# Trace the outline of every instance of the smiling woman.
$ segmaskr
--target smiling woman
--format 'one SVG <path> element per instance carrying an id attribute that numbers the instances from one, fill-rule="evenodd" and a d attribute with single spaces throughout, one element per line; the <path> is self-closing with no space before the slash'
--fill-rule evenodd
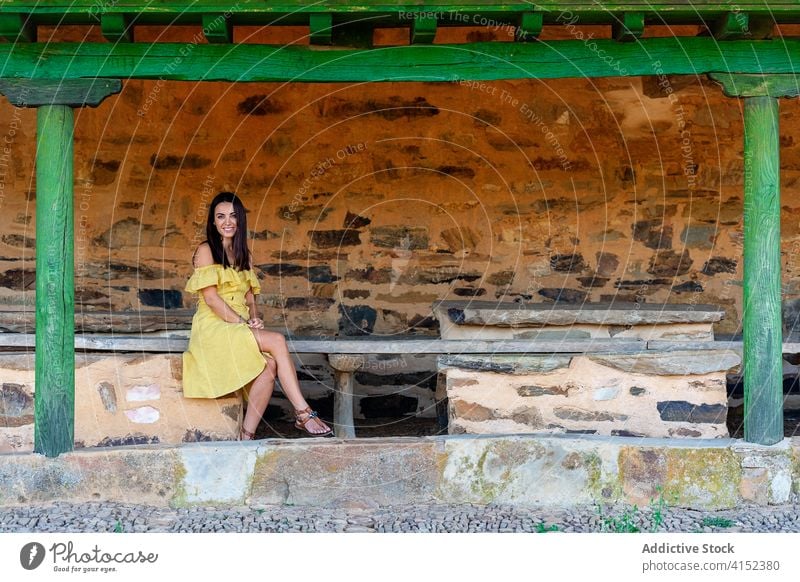
<path id="1" fill-rule="evenodd" d="M 187 291 L 198 295 L 198 308 L 193 318 L 188 350 L 183 355 L 183 383 L 184 395 L 191 398 L 216 398 L 243 388 L 248 396 L 248 406 L 241 432 L 242 440 L 251 440 L 272 394 L 276 375 L 280 379 L 283 390 L 295 409 L 295 426 L 313 436 L 327 436 L 333 431 L 311 410 L 300 391 L 297 375 L 283 335 L 264 330 L 264 323 L 256 312 L 255 295 L 260 293 L 260 286 L 254 271 L 246 237 L 247 230 L 246 211 L 239 197 L 229 192 L 221 192 L 210 204 L 206 228 L 207 240 L 196 249 L 193 259 L 195 270 L 186 287 Z"/>

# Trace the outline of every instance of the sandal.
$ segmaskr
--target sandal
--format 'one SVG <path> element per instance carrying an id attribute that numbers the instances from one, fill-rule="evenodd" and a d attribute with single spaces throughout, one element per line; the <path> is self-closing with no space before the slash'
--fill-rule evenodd
<path id="1" fill-rule="evenodd" d="M 255 433 L 247 430 L 242 426 L 240 430 L 240 435 L 239 439 L 240 441 L 249 440 L 254 440 L 255 438 Z"/>
<path id="2" fill-rule="evenodd" d="M 302 410 L 295 410 L 295 415 L 296 419 L 295 424 L 296 428 L 305 432 L 313 437 L 319 437 L 328 436 L 333 434 L 333 430 L 329 428 L 324 432 L 312 432 L 307 428 L 307 424 L 310 420 L 315 418 L 319 419 L 319 415 L 309 407 Z M 300 419 L 301 415 L 306 415 L 304 419 Z"/>

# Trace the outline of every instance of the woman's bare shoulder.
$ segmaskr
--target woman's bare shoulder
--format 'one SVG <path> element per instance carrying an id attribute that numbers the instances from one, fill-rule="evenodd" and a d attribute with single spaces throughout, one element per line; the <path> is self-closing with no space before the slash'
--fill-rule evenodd
<path id="1" fill-rule="evenodd" d="M 199 245 L 195 251 L 193 257 L 193 264 L 195 268 L 206 266 L 213 265 L 214 261 L 210 246 L 207 242 L 204 242 Z"/>

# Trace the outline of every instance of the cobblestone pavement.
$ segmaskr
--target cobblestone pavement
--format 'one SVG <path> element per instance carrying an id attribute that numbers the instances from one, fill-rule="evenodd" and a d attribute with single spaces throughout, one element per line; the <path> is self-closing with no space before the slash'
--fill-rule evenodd
<path id="1" fill-rule="evenodd" d="M 744 507 L 733 510 L 705 512 L 667 507 L 660 509 L 653 506 L 640 510 L 630 506 L 611 508 L 592 506 L 563 510 L 524 508 L 501 505 L 416 505 L 412 506 L 328 508 L 285 506 L 218 508 L 211 507 L 179 509 L 160 508 L 129 504 L 91 502 L 80 504 L 55 503 L 47 505 L 0 508 L 0 532 L 64 533 L 69 532 L 422 532 L 621 532 L 625 531 L 664 532 L 800 532 L 800 504 L 771 507 Z"/>

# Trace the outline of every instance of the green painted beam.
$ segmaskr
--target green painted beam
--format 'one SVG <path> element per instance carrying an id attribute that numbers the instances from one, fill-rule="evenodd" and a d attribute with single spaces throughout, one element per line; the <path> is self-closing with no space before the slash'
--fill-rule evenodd
<path id="1" fill-rule="evenodd" d="M 35 400 L 34 451 L 52 457 L 72 450 L 74 445 L 74 400 L 75 378 L 74 327 L 73 123 L 73 110 L 67 105 L 47 105 L 39 108 L 37 114 L 36 187 L 36 302 Z"/>
<path id="2" fill-rule="evenodd" d="M 410 44 L 432 44 L 436 35 L 437 25 L 437 20 L 435 16 L 426 16 L 418 15 L 412 20 L 411 25 Z"/>
<path id="3" fill-rule="evenodd" d="M 29 20 L 26 14 L 1 12 L 0 15 L 0 39 L 11 43 L 22 42 L 36 42 L 36 28 L 32 20 Z"/>
<path id="4" fill-rule="evenodd" d="M 130 16 L 126 14 L 115 13 L 111 14 L 105 14 L 101 16 L 101 30 L 104 37 L 110 42 L 116 43 L 119 42 L 133 42 L 133 29 Z"/>
<path id="5" fill-rule="evenodd" d="M 540 35 L 543 27 L 543 12 L 526 12 L 521 14 L 516 31 L 516 40 L 524 42 L 527 41 L 533 41 Z"/>
<path id="6" fill-rule="evenodd" d="M 627 12 L 622 14 L 620 18 L 612 26 L 612 37 L 619 42 L 632 42 L 642 37 L 644 30 L 645 23 L 644 14 L 640 12 Z"/>
<path id="7" fill-rule="evenodd" d="M 770 446 L 783 440 L 783 394 L 781 294 L 779 147 L 779 124 L 778 101 L 774 96 L 746 97 L 744 107 L 744 304 L 743 327 L 744 415 L 744 437 L 746 441 Z"/>
<path id="8" fill-rule="evenodd" d="M 746 38 L 750 33 L 750 26 L 749 13 L 738 11 L 736 12 L 728 12 L 716 20 L 712 27 L 712 34 L 716 39 L 721 40 L 741 39 Z"/>
<path id="9" fill-rule="evenodd" d="M 333 21 L 331 13 L 314 13 L 309 16 L 310 40 L 311 44 L 316 45 L 332 45 L 332 39 Z"/>
<path id="10" fill-rule="evenodd" d="M 222 44 L 228 44 L 233 42 L 233 31 L 232 24 L 229 17 L 227 17 L 223 14 L 204 14 L 202 17 L 202 27 L 204 36 L 209 43 Z"/>
<path id="11" fill-rule="evenodd" d="M 145 78 L 156 79 L 258 82 L 283 81 L 306 82 L 439 81 L 462 79 L 487 80 L 527 78 L 543 79 L 581 77 L 588 78 L 660 74 L 704 74 L 714 72 L 730 72 L 750 74 L 800 73 L 800 40 L 791 40 L 719 42 L 710 37 L 640 39 L 637 43 L 618 43 L 612 40 L 599 40 L 588 43 L 579 40 L 527 43 L 475 43 L 471 44 L 382 47 L 365 50 L 320 50 L 312 47 L 251 45 L 198 45 L 188 52 L 183 44 L 136 44 L 84 43 L 0 45 L 0 78 L 72 79 L 79 78 Z"/>
<path id="12" fill-rule="evenodd" d="M 725 95 L 731 97 L 747 97 L 766 96 L 778 98 L 788 98 L 800 96 L 800 75 L 750 75 L 716 73 L 708 75 L 711 79 L 721 84 Z"/>

